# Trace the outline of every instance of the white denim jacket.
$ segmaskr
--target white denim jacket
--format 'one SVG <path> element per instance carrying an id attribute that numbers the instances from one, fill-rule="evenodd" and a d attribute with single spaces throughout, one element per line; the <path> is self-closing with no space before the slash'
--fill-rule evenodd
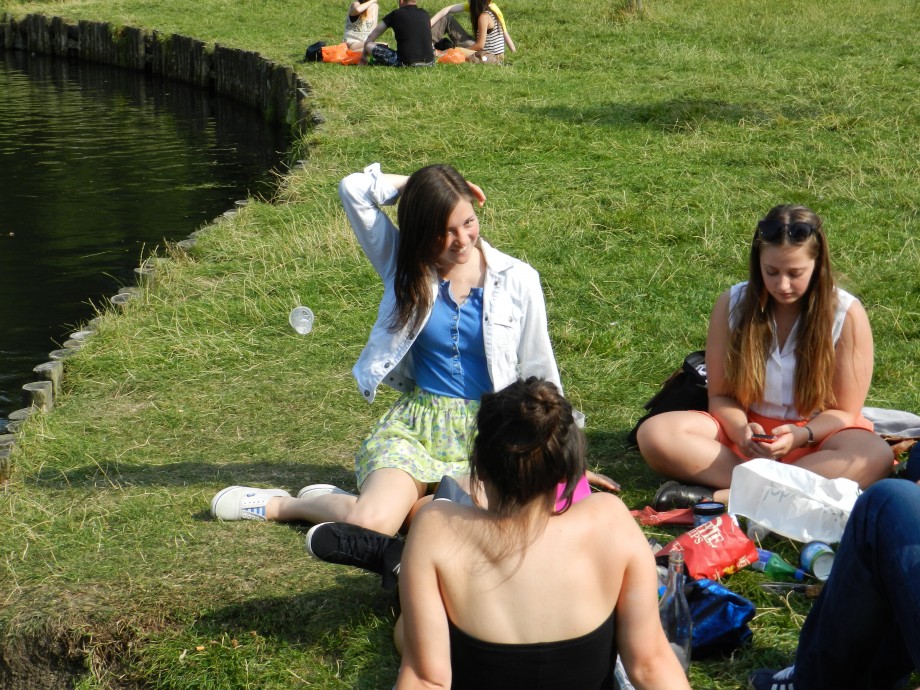
<path id="1" fill-rule="evenodd" d="M 354 232 L 365 253 L 384 283 L 384 294 L 378 309 L 378 315 L 366 345 L 353 369 L 360 392 L 371 403 L 381 382 L 399 391 L 410 391 L 415 386 L 411 352 L 417 333 L 408 326 L 397 332 L 390 331 L 389 326 L 395 303 L 394 282 L 399 231 L 380 207 L 395 204 L 398 191 L 382 177 L 378 163 L 343 179 L 339 186 L 339 195 Z M 495 249 L 481 238 L 477 241 L 486 261 L 483 303 L 484 346 L 490 377 L 496 392 L 519 378 L 538 376 L 554 383 L 562 390 L 558 371 L 548 334 L 545 304 L 538 273 L 530 266 Z M 432 270 L 431 287 L 434 296 L 438 283 L 436 273 Z M 418 328 L 422 328 L 430 316 L 430 309 Z"/>

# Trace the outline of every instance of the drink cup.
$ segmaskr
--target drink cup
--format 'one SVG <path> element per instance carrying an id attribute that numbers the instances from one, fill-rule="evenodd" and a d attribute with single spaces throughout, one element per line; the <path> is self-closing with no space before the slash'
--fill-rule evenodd
<path id="1" fill-rule="evenodd" d="M 289 317 L 289 322 L 296 332 L 302 335 L 308 334 L 312 329 L 314 318 L 314 314 L 310 308 L 302 306 L 298 306 L 291 311 Z"/>
<path id="2" fill-rule="evenodd" d="M 826 581 L 832 567 L 835 555 L 833 551 L 829 545 L 823 542 L 817 541 L 813 541 L 806 544 L 803 548 L 800 558 L 802 568 L 813 575 L 817 579 L 822 582 Z"/>

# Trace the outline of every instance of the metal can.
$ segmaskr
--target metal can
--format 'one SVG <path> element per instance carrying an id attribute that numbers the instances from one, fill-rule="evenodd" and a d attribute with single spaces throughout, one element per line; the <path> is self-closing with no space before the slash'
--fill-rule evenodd
<path id="1" fill-rule="evenodd" d="M 831 570 L 835 555 L 833 550 L 828 544 L 818 541 L 813 541 L 808 543 L 804 546 L 800 556 L 800 561 L 803 569 L 810 573 L 817 579 L 822 582 L 826 581 Z"/>
<path id="2" fill-rule="evenodd" d="M 718 502 L 704 502 L 695 504 L 692 509 L 693 513 L 694 527 L 698 527 L 703 524 L 721 515 L 725 514 L 726 510 L 725 504 Z"/>

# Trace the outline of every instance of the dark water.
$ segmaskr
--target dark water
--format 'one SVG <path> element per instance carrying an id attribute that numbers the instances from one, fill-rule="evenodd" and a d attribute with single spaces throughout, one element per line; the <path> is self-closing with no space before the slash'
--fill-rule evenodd
<path id="1" fill-rule="evenodd" d="M 36 378 L 31 368 L 48 360 L 48 352 L 59 347 L 77 325 L 93 316 L 92 302 L 98 304 L 124 286 L 134 284 L 133 270 L 154 247 L 182 238 L 249 195 L 268 197 L 288 144 L 282 128 L 265 123 L 259 114 L 236 102 L 187 85 L 101 65 L 58 60 L 19 53 L 0 53 L 0 431 L 7 413 L 23 406 L 21 385 Z"/>

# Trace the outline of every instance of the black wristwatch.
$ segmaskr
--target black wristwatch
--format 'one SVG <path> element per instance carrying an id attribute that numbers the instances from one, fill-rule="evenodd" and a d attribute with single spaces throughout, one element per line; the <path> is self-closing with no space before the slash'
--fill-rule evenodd
<path id="1" fill-rule="evenodd" d="M 805 445 L 806 447 L 810 447 L 815 445 L 815 441 L 813 432 L 811 428 L 807 424 L 803 428 L 808 432 L 808 438 Z"/>

